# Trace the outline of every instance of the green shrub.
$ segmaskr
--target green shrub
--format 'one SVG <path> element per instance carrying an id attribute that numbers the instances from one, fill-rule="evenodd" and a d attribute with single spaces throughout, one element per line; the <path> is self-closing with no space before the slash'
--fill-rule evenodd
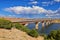
<path id="1" fill-rule="evenodd" d="M 33 37 L 38 37 L 38 33 L 35 29 L 33 30 L 28 29 L 27 27 L 22 25 L 18 23 L 16 23 L 15 26 L 16 28 L 25 32 L 29 35 Z"/>
<path id="2" fill-rule="evenodd" d="M 50 40 L 60 40 L 60 30 L 54 30 L 50 32 L 50 35 L 49 33 L 46 39 L 45 37 L 45 40 L 49 39 Z"/>
<path id="3" fill-rule="evenodd" d="M 4 28 L 7 29 L 11 29 L 13 27 L 11 22 L 10 24 L 6 25 L 4 25 Z"/>
<path id="4" fill-rule="evenodd" d="M 54 38 L 55 39 L 56 38 L 57 30 L 54 30 L 50 32 L 49 36 Z"/>
<path id="5" fill-rule="evenodd" d="M 33 37 L 38 37 L 39 34 L 38 33 L 34 28 L 33 31 L 32 29 L 29 33 L 28 31 L 28 35 L 29 35 Z"/>
<path id="6" fill-rule="evenodd" d="M 0 19 L 0 28 L 11 29 L 12 27 L 12 22 L 8 21 L 9 20 Z"/>
<path id="7" fill-rule="evenodd" d="M 27 27 L 22 25 L 18 23 L 16 23 L 15 26 L 16 28 L 25 32 L 29 32 L 30 31 Z"/>
<path id="8" fill-rule="evenodd" d="M 60 30 L 57 30 L 56 39 L 56 40 L 60 40 Z"/>
<path id="9" fill-rule="evenodd" d="M 22 25 L 18 24 L 20 23 L 15 23 L 15 25 L 14 26 L 18 29 L 22 28 Z"/>

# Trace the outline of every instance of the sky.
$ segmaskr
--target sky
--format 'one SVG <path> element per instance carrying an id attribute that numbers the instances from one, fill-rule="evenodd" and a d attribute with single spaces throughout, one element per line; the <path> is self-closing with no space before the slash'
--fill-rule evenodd
<path id="1" fill-rule="evenodd" d="M 0 17 L 9 17 L 14 18 L 12 17 L 21 18 L 60 18 L 60 0 L 0 0 Z"/>

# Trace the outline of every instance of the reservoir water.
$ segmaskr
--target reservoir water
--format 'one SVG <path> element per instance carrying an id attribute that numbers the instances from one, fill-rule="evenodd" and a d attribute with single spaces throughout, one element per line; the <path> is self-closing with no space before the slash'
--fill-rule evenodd
<path id="1" fill-rule="evenodd" d="M 49 31 L 56 30 L 60 29 L 60 23 L 55 23 L 47 27 L 42 28 L 42 26 L 40 22 L 38 31 L 42 33 L 49 34 L 51 32 Z M 32 23 L 28 25 L 29 30 L 30 29 L 34 29 L 35 28 L 35 24 L 33 23 Z"/>

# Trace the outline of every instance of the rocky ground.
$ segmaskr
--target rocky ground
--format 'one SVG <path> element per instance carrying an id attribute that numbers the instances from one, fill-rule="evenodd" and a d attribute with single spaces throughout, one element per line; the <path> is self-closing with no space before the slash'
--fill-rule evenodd
<path id="1" fill-rule="evenodd" d="M 14 28 L 10 29 L 12 30 L 2 29 L 0 27 L 0 40 L 43 40 L 45 39 L 41 36 L 40 36 L 37 38 L 32 37 L 28 35 L 24 32 Z"/>

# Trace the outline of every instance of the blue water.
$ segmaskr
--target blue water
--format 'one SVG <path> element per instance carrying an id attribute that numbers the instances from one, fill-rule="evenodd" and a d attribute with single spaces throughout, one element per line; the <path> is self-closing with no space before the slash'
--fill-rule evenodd
<path id="1" fill-rule="evenodd" d="M 38 29 L 39 27 L 38 31 L 41 33 L 49 34 L 51 32 L 49 31 L 60 29 L 60 23 L 55 23 L 51 25 L 48 27 L 44 27 L 43 29 L 41 24 L 40 22 Z M 32 23 L 28 25 L 28 28 L 31 29 L 35 29 L 35 23 Z"/>

